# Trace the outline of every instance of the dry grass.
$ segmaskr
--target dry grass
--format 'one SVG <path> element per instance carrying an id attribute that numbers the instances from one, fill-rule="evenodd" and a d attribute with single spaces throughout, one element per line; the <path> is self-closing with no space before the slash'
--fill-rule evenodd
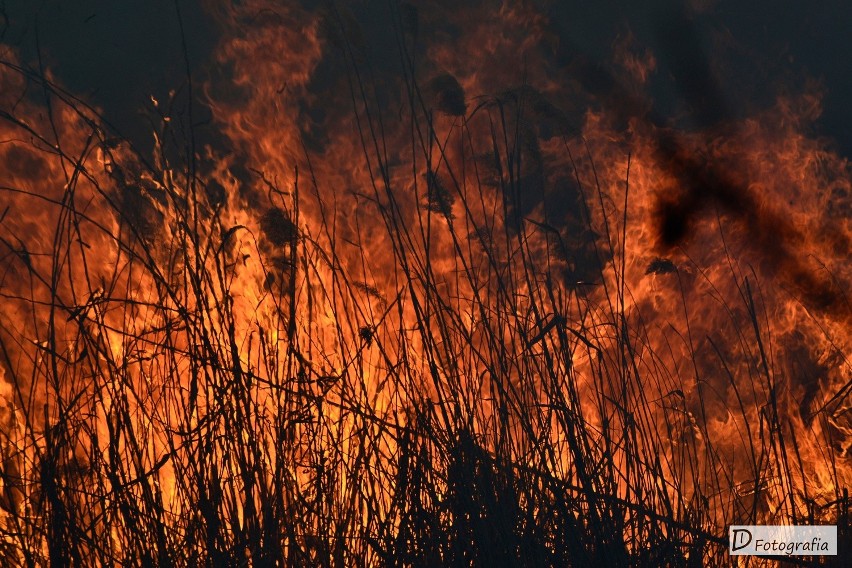
<path id="1" fill-rule="evenodd" d="M 352 247 L 335 240 L 334 197 L 314 170 L 294 171 L 286 189 L 256 173 L 253 208 L 236 217 L 242 195 L 196 163 L 187 132 L 165 125 L 153 163 L 108 136 L 90 109 L 41 77 L 22 78 L 51 102 L 55 114 L 38 124 L 24 123 L 21 108 L 1 109 L 15 148 L 50 165 L 27 186 L 0 188 L 5 214 L 0 247 L 0 359 L 9 390 L 2 434 L 1 554 L 4 565 L 253 566 L 447 565 L 612 566 L 699 566 L 726 562 L 728 523 L 829 521 L 848 536 L 848 494 L 836 476 L 833 499 L 813 484 L 789 401 L 779 397 L 762 293 L 731 269 L 743 303 L 724 306 L 737 333 L 730 346 L 683 337 L 694 368 L 671 368 L 665 345 L 654 344 L 652 324 L 639 317 L 625 282 L 622 248 L 630 220 L 604 203 L 603 187 L 580 177 L 595 164 L 563 145 L 577 202 L 569 222 L 535 218 L 523 195 L 548 182 L 534 136 L 527 131 L 523 90 L 469 109 L 454 125 L 464 158 L 452 157 L 436 133 L 441 127 L 409 77 L 410 169 L 415 208 L 394 184 L 379 116 L 353 58 L 349 83 L 371 187 L 359 188 L 386 243 L 394 289 L 355 275 Z M 730 422 L 741 438 L 738 456 L 718 444 L 703 409 L 715 395 L 700 386 L 707 354 L 740 400 Z M 16 233 L 14 220 L 37 207 L 49 211 L 41 235 Z M 444 78 L 429 88 L 451 87 L 441 100 L 456 116 L 465 111 L 457 81 Z M 849 467 L 826 436 L 817 450 L 828 473 Z M 660 259 L 652 271 L 678 280 L 678 268 Z M 320 216 L 306 220 L 301 209 L 309 200 Z M 483 147 L 482 123 L 492 130 Z M 752 358 L 743 375 L 742 353 Z M 497 195 L 498 208 L 482 207 Z M 7 65 L 6 75 L 24 73 Z"/>

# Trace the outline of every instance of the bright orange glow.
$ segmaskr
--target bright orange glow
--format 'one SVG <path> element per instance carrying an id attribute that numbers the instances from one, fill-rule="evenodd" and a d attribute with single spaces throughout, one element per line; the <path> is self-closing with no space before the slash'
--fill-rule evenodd
<path id="1" fill-rule="evenodd" d="M 503 3 L 493 12 L 393 7 L 393 57 L 377 58 L 357 18 L 340 6 L 317 11 L 252 0 L 213 9 L 224 31 L 211 65 L 228 71 L 201 86 L 219 139 L 201 144 L 154 100 L 160 116 L 153 157 L 140 155 L 127 140 L 114 139 L 97 114 L 46 79 L 27 78 L 13 60 L 0 69 L 0 343 L 2 520 L 10 562 L 80 555 L 192 565 L 234 557 L 287 558 L 296 564 L 381 563 L 395 546 L 434 561 L 414 543 L 418 521 L 437 540 L 475 521 L 452 508 L 492 489 L 522 514 L 567 523 L 538 526 L 549 551 L 567 546 L 552 535 L 575 523 L 601 538 L 577 545 L 591 558 L 602 558 L 610 529 L 627 557 L 661 534 L 678 542 L 678 554 L 721 558 L 729 524 L 836 521 L 852 480 L 850 406 L 850 170 L 848 161 L 810 133 L 821 106 L 818 88 L 808 85 L 751 117 L 727 119 L 709 129 L 677 130 L 655 117 L 644 92 L 658 61 L 628 35 L 615 44 L 611 94 L 592 94 L 583 82 L 584 64 L 559 68 L 546 17 L 525 4 Z M 27 93 L 28 85 L 47 90 L 51 106 Z M 63 553 L 51 543 L 79 543 Z"/>

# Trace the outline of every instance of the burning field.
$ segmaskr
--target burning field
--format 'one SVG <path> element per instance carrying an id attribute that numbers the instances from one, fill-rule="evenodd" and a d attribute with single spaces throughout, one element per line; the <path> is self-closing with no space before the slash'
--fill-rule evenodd
<path id="1" fill-rule="evenodd" d="M 733 35 L 695 39 L 714 2 L 691 2 L 653 17 L 652 47 L 625 25 L 601 59 L 558 26 L 563 13 L 544 2 L 206 2 L 201 3 L 215 40 L 202 61 L 191 61 L 182 24 L 192 3 L 165 3 L 163 18 L 180 24 L 182 45 L 172 56 L 182 78 L 166 96 L 152 96 L 135 120 L 145 125 L 145 138 L 120 133 L 95 96 L 74 91 L 52 66 L 47 45 L 33 58 L 3 36 L 0 65 L 0 564 L 37 566 L 697 566 L 727 564 L 729 525 L 837 524 L 842 562 L 848 536 L 852 456 L 851 298 L 852 172 L 847 156 L 818 126 L 827 89 L 817 80 L 765 85 L 753 104 L 731 99 L 723 67 L 715 51 L 737 53 Z M 668 104 L 655 88 L 668 80 L 679 102 Z"/>

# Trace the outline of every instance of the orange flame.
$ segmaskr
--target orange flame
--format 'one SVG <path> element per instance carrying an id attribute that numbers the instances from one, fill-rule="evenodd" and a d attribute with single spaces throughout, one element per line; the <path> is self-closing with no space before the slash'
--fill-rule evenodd
<path id="1" fill-rule="evenodd" d="M 545 485 L 557 479 L 592 520 L 601 508 L 623 507 L 622 528 L 639 512 L 672 519 L 671 532 L 694 523 L 692 537 L 722 534 L 727 523 L 827 518 L 851 482 L 849 400 L 850 182 L 849 162 L 808 133 L 821 108 L 812 88 L 756 115 L 696 132 L 677 131 L 654 120 L 641 94 L 658 63 L 628 35 L 617 46 L 616 96 L 593 97 L 582 81 L 588 64 L 559 64 L 559 42 L 546 17 L 525 3 L 501 3 L 499 10 L 393 7 L 393 63 L 381 57 L 356 15 L 339 6 L 319 12 L 255 0 L 217 10 L 224 32 L 204 94 L 222 138 L 187 157 L 168 145 L 177 128 L 164 119 L 150 165 L 125 142 L 110 139 L 97 114 L 46 79 L 40 83 L 53 103 L 49 109 L 27 97 L 25 76 L 13 61 L 0 72 L 0 164 L 2 347 L 0 394 L 7 405 L 2 438 L 5 527 L 53 507 L 69 494 L 118 557 L 139 530 L 166 550 L 168 519 L 196 518 L 211 530 L 223 518 L 244 532 L 269 530 L 259 519 L 302 511 L 301 528 L 337 522 L 338 541 L 406 526 L 395 507 L 418 455 L 428 456 L 435 504 L 453 499 L 454 460 L 502 464 Z M 352 549 L 281 529 L 278 547 L 340 555 L 382 556 L 364 543 Z M 50 528 L 20 542 L 52 556 Z M 157 529 L 134 529 L 128 518 L 156 518 L 160 505 Z M 55 495 L 44 488 L 53 474 L 68 481 Z"/>

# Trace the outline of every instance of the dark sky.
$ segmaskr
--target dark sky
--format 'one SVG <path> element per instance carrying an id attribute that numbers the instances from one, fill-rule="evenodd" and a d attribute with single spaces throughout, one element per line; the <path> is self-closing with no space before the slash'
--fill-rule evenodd
<path id="1" fill-rule="evenodd" d="M 138 112 L 150 104 L 150 95 L 163 99 L 168 91 L 186 83 L 175 0 L 4 0 L 7 22 L 3 42 L 16 47 L 25 61 L 34 64 L 37 40 L 44 60 L 64 85 L 103 108 L 108 119 L 124 134 L 145 145 L 149 128 Z M 852 46 L 852 2 L 841 0 L 807 2 L 784 0 L 703 0 L 710 7 L 689 20 L 690 29 L 683 33 L 694 40 L 692 47 L 712 53 L 726 71 L 716 84 L 733 114 L 745 108 L 743 100 L 755 105 L 770 104 L 781 85 L 801 85 L 807 77 L 821 80 L 826 92 L 824 115 L 818 124 L 819 132 L 834 139 L 843 154 L 852 157 L 852 71 L 849 59 Z M 685 3 L 671 0 L 635 1 L 597 0 L 593 2 L 551 2 L 546 9 L 552 25 L 563 42 L 593 58 L 608 58 L 615 38 L 629 29 L 639 43 L 652 49 L 661 65 L 650 94 L 662 116 L 675 115 L 689 90 L 703 90 L 703 82 L 672 83 L 669 76 L 696 67 L 694 57 L 675 48 L 678 33 L 666 40 L 660 29 Z M 191 67 L 198 73 L 216 42 L 216 26 L 204 12 L 198 0 L 179 0 Z"/>
<path id="2" fill-rule="evenodd" d="M 150 137 L 150 128 L 138 111 L 151 106 L 151 95 L 163 101 L 170 91 L 185 84 L 186 70 L 175 2 L 171 0 L 4 0 L 8 22 L 3 43 L 15 46 L 26 64 L 37 65 L 37 44 L 40 48 L 43 63 L 51 69 L 66 88 L 104 109 L 106 117 L 120 132 L 145 145 Z M 215 25 L 206 17 L 197 0 L 181 0 L 180 7 L 190 64 L 196 68 L 204 62 L 215 45 Z"/>

